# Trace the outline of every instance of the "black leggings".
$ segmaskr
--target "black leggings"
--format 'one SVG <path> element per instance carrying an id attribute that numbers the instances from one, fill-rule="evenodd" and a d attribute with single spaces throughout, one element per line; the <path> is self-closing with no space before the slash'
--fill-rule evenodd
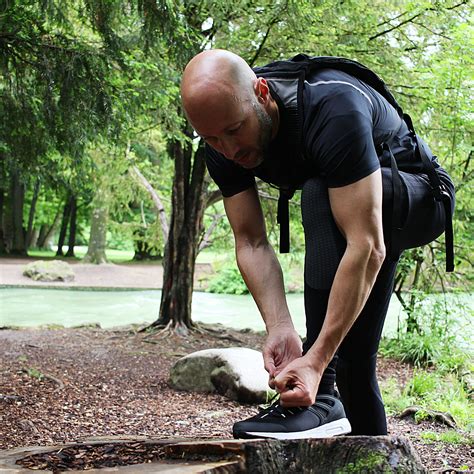
<path id="1" fill-rule="evenodd" d="M 391 169 L 382 168 L 383 192 L 383 217 L 384 237 L 388 252 L 369 297 L 361 313 L 340 346 L 337 354 L 324 372 L 318 393 L 333 393 L 336 380 L 354 435 L 382 435 L 387 433 L 385 412 L 376 377 L 376 356 L 385 318 L 391 297 L 398 260 L 390 257 L 392 193 Z M 305 266 L 305 305 L 307 336 L 304 345 L 304 352 L 308 351 L 318 336 L 324 322 L 330 290 L 337 269 L 347 243 L 335 224 L 330 207 L 327 187 L 321 178 L 312 178 L 303 185 L 301 204 L 306 247 Z M 401 235 L 401 249 L 416 247 L 432 241 L 444 231 L 444 210 L 441 203 L 436 202 L 432 197 L 428 180 L 425 175 L 414 175 L 400 172 L 404 188 L 401 205 L 404 225 Z M 454 188 L 447 174 L 444 181 L 453 197 L 452 201 L 454 207 Z"/>

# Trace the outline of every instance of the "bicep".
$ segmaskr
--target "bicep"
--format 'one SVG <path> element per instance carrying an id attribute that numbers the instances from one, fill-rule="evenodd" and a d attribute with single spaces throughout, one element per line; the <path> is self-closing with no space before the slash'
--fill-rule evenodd
<path id="1" fill-rule="evenodd" d="M 384 249 L 383 237 L 382 216 L 382 181 L 380 168 L 369 175 L 353 183 L 346 186 L 328 189 L 331 208 L 334 218 L 339 229 L 346 239 L 348 245 L 364 245 L 368 244 L 372 247 L 378 249 Z"/>
<path id="2" fill-rule="evenodd" d="M 224 198 L 224 207 L 235 237 L 237 244 L 246 244 L 257 245 L 266 241 L 266 233 L 265 222 L 261 206 L 256 187 L 254 186 L 230 197 Z"/>

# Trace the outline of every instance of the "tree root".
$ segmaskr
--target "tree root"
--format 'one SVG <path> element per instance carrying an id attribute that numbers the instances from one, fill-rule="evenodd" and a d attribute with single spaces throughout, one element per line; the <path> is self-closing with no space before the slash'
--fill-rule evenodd
<path id="1" fill-rule="evenodd" d="M 23 401 L 24 399 L 24 397 L 17 395 L 9 395 L 1 394 L 0 392 L 0 401 L 12 404 L 18 401 Z"/>
<path id="2" fill-rule="evenodd" d="M 40 431 L 32 421 L 27 419 L 24 419 L 19 422 L 21 427 L 26 430 L 30 430 L 34 432 L 36 434 L 40 434 Z"/>
<path id="3" fill-rule="evenodd" d="M 184 324 L 180 323 L 174 324 L 173 321 L 169 321 L 166 325 L 160 325 L 150 326 L 146 329 L 148 334 L 143 339 L 144 343 L 145 342 L 153 343 L 151 338 L 156 339 L 162 339 L 167 337 L 172 336 L 186 337 L 193 328 L 189 328 Z M 144 332 L 141 329 L 140 332 Z"/>
<path id="4" fill-rule="evenodd" d="M 57 384 L 57 386 L 54 391 L 55 392 L 64 388 L 64 383 L 59 379 L 49 374 L 42 373 L 42 377 L 53 382 Z"/>
<path id="5" fill-rule="evenodd" d="M 413 416 L 414 419 L 418 413 L 422 414 L 423 418 L 446 425 L 452 428 L 457 428 L 456 422 L 451 414 L 446 412 L 440 412 L 432 410 L 422 408 L 419 406 L 408 406 L 399 416 L 399 418 L 404 418 L 408 416 Z"/>
<path id="6" fill-rule="evenodd" d="M 64 384 L 62 380 L 59 379 L 52 375 L 41 372 L 40 372 L 38 377 L 40 380 L 44 379 L 49 380 L 57 384 L 57 386 L 54 390 L 54 392 L 61 390 L 64 388 Z M 24 369 L 22 369 L 23 372 L 28 373 L 28 370 Z"/>
<path id="7" fill-rule="evenodd" d="M 220 339 L 227 340 L 231 342 L 239 343 L 243 343 L 243 341 L 236 337 L 228 333 L 225 328 L 215 327 L 206 324 L 200 323 L 195 323 L 193 330 L 198 332 L 202 334 L 210 334 L 214 337 Z"/>
<path id="8" fill-rule="evenodd" d="M 146 331 L 147 335 L 143 338 L 143 342 L 152 343 L 158 343 L 154 340 L 171 336 L 186 337 L 191 333 L 205 334 L 209 334 L 213 337 L 218 339 L 227 340 L 234 343 L 242 344 L 243 341 L 229 333 L 228 333 L 224 327 L 221 328 L 201 323 L 193 323 L 191 327 L 189 327 L 182 323 L 174 323 L 170 321 L 166 324 L 155 324 L 139 330 L 138 333 L 142 333 Z"/>

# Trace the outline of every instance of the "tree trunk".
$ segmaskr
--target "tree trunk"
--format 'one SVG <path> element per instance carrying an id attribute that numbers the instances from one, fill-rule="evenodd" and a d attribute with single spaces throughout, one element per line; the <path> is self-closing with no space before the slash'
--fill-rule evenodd
<path id="1" fill-rule="evenodd" d="M 87 254 L 84 258 L 84 262 L 88 263 L 101 264 L 107 262 L 106 253 L 105 254 L 108 213 L 109 212 L 108 205 L 107 192 L 99 186 L 94 199 L 91 221 L 91 228 Z"/>
<path id="2" fill-rule="evenodd" d="M 72 194 L 69 193 L 65 203 L 63 211 L 63 215 L 59 237 L 58 242 L 56 256 L 63 256 L 62 248 L 64 244 L 65 240 L 71 212 L 73 198 Z"/>
<path id="3" fill-rule="evenodd" d="M 0 256 L 6 254 L 7 252 L 4 231 L 4 211 L 3 213 L 4 205 L 4 201 L 5 191 L 3 187 L 0 187 Z"/>
<path id="4" fill-rule="evenodd" d="M 53 238 L 59 224 L 61 216 L 61 208 L 59 207 L 56 213 L 53 223 L 48 228 L 47 224 L 42 225 L 40 231 L 40 236 L 39 234 L 37 245 L 39 249 L 44 249 L 48 250 L 51 249 L 52 243 Z"/>
<path id="5" fill-rule="evenodd" d="M 36 207 L 37 201 L 39 195 L 40 185 L 40 180 L 41 179 L 37 178 L 34 188 L 33 195 L 30 207 L 29 214 L 28 224 L 26 238 L 26 247 L 29 248 L 32 244 L 32 239 L 33 225 Z"/>
<path id="6" fill-rule="evenodd" d="M 23 226 L 23 217 L 24 197 L 25 189 L 24 184 L 21 183 L 19 173 L 17 170 L 12 170 L 11 177 L 11 192 L 12 228 L 12 241 L 9 253 L 13 255 L 20 255 L 25 256 L 27 255 L 25 241 L 25 234 Z"/>
<path id="7" fill-rule="evenodd" d="M 39 229 L 36 227 L 35 226 L 32 230 L 29 244 L 28 248 L 36 248 L 39 236 Z"/>
<path id="8" fill-rule="evenodd" d="M 174 142 L 171 146 L 171 154 L 174 159 L 175 167 L 172 195 L 172 212 L 169 235 L 165 250 L 163 287 L 159 317 L 151 326 L 168 327 L 178 333 L 186 334 L 193 325 L 191 317 L 191 310 L 194 274 L 195 264 L 205 205 L 203 191 L 205 172 L 204 147 L 199 147 L 193 160 L 193 153 L 190 145 Z M 187 129 L 188 135 L 192 132 Z"/>
<path id="9" fill-rule="evenodd" d="M 36 242 L 36 246 L 39 248 L 43 245 L 47 235 L 49 228 L 48 224 L 43 224 L 45 223 L 41 224 L 39 231 L 39 234 Z"/>
<path id="10" fill-rule="evenodd" d="M 74 257 L 74 249 L 76 238 L 76 232 L 77 210 L 77 200 L 73 195 L 71 203 L 71 210 L 69 228 L 68 250 L 65 257 Z"/>

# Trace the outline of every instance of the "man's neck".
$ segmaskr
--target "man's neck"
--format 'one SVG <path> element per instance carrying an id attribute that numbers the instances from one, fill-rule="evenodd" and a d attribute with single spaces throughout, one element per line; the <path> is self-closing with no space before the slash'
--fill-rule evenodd
<path id="1" fill-rule="evenodd" d="M 271 118 L 272 122 L 272 141 L 277 135 L 279 130 L 280 120 L 280 114 L 277 102 L 272 98 L 270 104 L 269 103 L 270 108 L 268 112 Z"/>

